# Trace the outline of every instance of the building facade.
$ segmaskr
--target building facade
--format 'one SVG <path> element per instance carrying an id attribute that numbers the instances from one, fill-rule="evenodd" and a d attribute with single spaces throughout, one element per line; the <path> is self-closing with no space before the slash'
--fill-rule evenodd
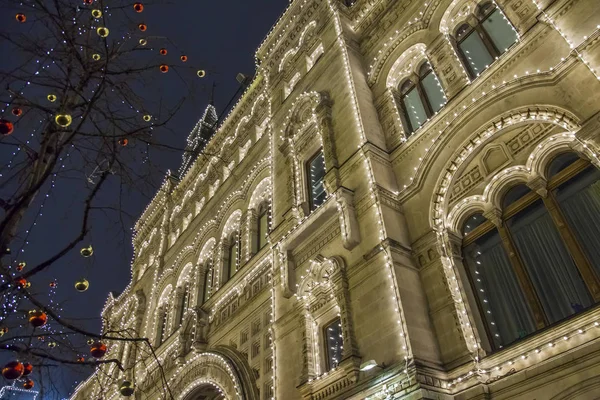
<path id="1" fill-rule="evenodd" d="M 120 380 L 133 381 L 137 399 L 327 400 L 332 399 L 600 399 L 600 235 L 600 3 L 596 0 L 355 0 L 294 0 L 257 50 L 257 74 L 242 97 L 182 178 L 168 178 L 136 225 L 131 285 L 117 298 L 110 297 L 103 312 L 108 326 L 151 340 L 157 357 L 140 345 L 124 342 L 109 344 L 109 355 L 121 359 L 126 371 L 106 366 L 77 388 L 73 399 L 117 399 Z"/>

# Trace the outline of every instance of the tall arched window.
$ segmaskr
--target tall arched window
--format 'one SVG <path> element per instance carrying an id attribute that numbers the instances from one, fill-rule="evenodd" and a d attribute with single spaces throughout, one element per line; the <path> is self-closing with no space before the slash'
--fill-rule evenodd
<path id="1" fill-rule="evenodd" d="M 415 131 L 421 126 L 446 103 L 446 98 L 440 83 L 428 62 L 424 62 L 419 68 L 418 73 L 402 82 L 399 89 L 401 99 L 400 103 L 403 113 L 403 122 L 406 133 L 409 134 Z"/>
<path id="2" fill-rule="evenodd" d="M 181 288 L 182 292 L 181 291 L 180 307 L 178 315 L 178 325 L 181 325 L 185 313 L 189 307 L 190 305 L 191 295 L 188 282 L 185 282 Z"/>
<path id="3" fill-rule="evenodd" d="M 327 195 L 324 183 L 324 180 L 326 173 L 324 154 L 321 148 L 314 156 L 310 158 L 306 164 L 306 170 L 308 185 L 308 196 L 310 211 L 313 211 L 326 201 Z"/>
<path id="4" fill-rule="evenodd" d="M 209 298 L 209 293 L 211 286 L 212 288 L 213 278 L 214 272 L 212 268 L 212 262 L 209 258 L 209 260 L 207 260 L 205 266 L 204 265 L 205 271 L 203 286 L 203 292 L 202 303 L 206 302 Z"/>
<path id="5" fill-rule="evenodd" d="M 600 171 L 570 152 L 557 157 L 549 166 L 547 194 L 544 198 L 524 185 L 518 185 L 510 189 L 504 196 L 502 204 L 502 220 L 495 225 L 480 214 L 472 215 L 463 225 L 463 254 L 469 278 L 478 303 L 492 348 L 498 349 L 535 331 L 555 323 L 590 307 L 600 301 Z"/>
<path id="6" fill-rule="evenodd" d="M 157 339 L 156 344 L 161 345 L 166 337 L 168 326 L 169 311 L 168 313 L 169 306 L 168 303 L 165 303 L 160 307 L 157 319 L 158 328 L 157 333 Z"/>
<path id="7" fill-rule="evenodd" d="M 226 282 L 233 277 L 233 275 L 237 272 L 240 256 L 240 249 L 239 236 L 238 232 L 235 232 L 230 235 L 228 242 L 228 255 L 226 264 L 225 268 L 225 274 L 223 282 Z"/>
<path id="8" fill-rule="evenodd" d="M 256 247 L 257 251 L 261 250 L 267 243 L 267 236 L 269 232 L 270 216 L 267 202 L 263 202 L 258 208 L 257 226 Z"/>
<path id="9" fill-rule="evenodd" d="M 474 78 L 486 69 L 496 58 L 502 54 L 514 43 L 518 40 L 518 35 L 510 23 L 499 9 L 490 1 L 479 6 L 474 23 L 465 23 L 458 28 L 455 36 L 457 47 L 471 78 Z"/>

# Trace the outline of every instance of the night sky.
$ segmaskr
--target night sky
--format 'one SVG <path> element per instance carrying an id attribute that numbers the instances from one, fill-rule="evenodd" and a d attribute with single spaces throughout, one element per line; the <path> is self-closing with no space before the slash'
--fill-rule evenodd
<path id="1" fill-rule="evenodd" d="M 210 72 L 201 84 L 187 85 L 185 74 L 156 74 L 161 81 L 161 93 L 167 100 L 186 96 L 185 103 L 170 124 L 170 137 L 165 141 L 170 145 L 183 148 L 187 137 L 206 107 L 212 82 L 216 82 L 215 103 L 219 114 L 239 87 L 235 77 L 240 72 L 251 76 L 255 73 L 254 52 L 288 4 L 288 0 L 266 0 L 254 1 L 234 0 L 220 1 L 198 0 L 177 0 L 169 4 L 147 4 L 144 17 L 151 35 L 168 37 L 167 47 L 188 54 L 190 64 L 198 65 Z M 51 301 L 62 302 L 63 316 L 71 318 L 86 328 L 98 332 L 100 328 L 100 313 L 109 292 L 121 292 L 129 283 L 132 252 L 131 243 L 131 227 L 148 203 L 149 199 L 136 193 L 124 193 L 121 197 L 123 209 L 132 216 L 121 222 L 118 216 L 99 212 L 92 216 L 92 233 L 85 241 L 93 243 L 94 256 L 84 260 L 76 251 L 32 281 L 44 284 L 53 279 L 58 281 L 57 295 Z M 81 216 L 75 212 L 74 195 L 86 182 L 59 181 L 49 197 L 32 231 L 23 256 L 29 264 L 34 265 L 65 244 L 76 230 L 73 225 L 80 224 Z M 67 397 L 81 379 L 81 368 L 66 368 L 56 376 L 56 385 L 61 388 L 61 396 Z M 159 159 L 152 160 L 164 170 L 177 170 L 181 160 L 181 151 L 167 152 L 155 152 Z M 90 283 L 89 291 L 77 294 L 72 285 L 80 277 L 86 277 Z M 108 203 L 120 196 L 114 187 L 103 194 L 102 199 Z M 1 21 L 15 16 L 6 14 L 0 17 Z M 7 56 L 0 46 L 0 56 Z"/>

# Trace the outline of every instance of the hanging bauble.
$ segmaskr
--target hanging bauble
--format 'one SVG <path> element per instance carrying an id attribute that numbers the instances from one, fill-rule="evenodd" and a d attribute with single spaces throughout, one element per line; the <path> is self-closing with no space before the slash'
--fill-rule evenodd
<path id="1" fill-rule="evenodd" d="M 186 55 L 182 55 L 181 54 L 180 59 L 182 62 L 187 62 L 188 58 Z"/>
<path id="2" fill-rule="evenodd" d="M 99 36 L 103 38 L 106 38 L 109 34 L 109 29 L 105 27 L 98 27 L 96 31 Z"/>
<path id="3" fill-rule="evenodd" d="M 92 59 L 95 61 L 97 61 L 101 59 L 101 58 L 100 54 L 96 53 L 92 55 Z"/>
<path id="4" fill-rule="evenodd" d="M 134 392 L 135 387 L 133 383 L 127 380 L 122 382 L 119 389 L 120 394 L 127 397 L 131 396 Z"/>
<path id="5" fill-rule="evenodd" d="M 167 55 L 168 52 L 166 48 L 161 48 L 159 51 L 160 54 L 163 55 Z"/>
<path id="6" fill-rule="evenodd" d="M 83 0 L 83 3 L 87 5 L 89 5 L 93 4 L 93 1 L 95 0 Z"/>
<path id="7" fill-rule="evenodd" d="M 136 2 L 138 3 L 134 3 L 133 7 L 136 12 L 141 13 L 144 9 L 144 7 L 142 3 Z"/>
<path id="8" fill-rule="evenodd" d="M 143 116 L 143 120 L 146 122 L 150 122 L 152 118 L 152 116 L 148 114 L 147 114 Z"/>
<path id="9" fill-rule="evenodd" d="M 27 390 L 32 389 L 34 386 L 34 381 L 30 379 L 27 379 L 23 384 L 23 388 Z"/>
<path id="10" fill-rule="evenodd" d="M 7 327 L 4 327 L 0 328 L 0 336 L 4 336 L 7 332 L 8 334 L 8 329 Z"/>
<path id="11" fill-rule="evenodd" d="M 106 354 L 107 348 L 105 344 L 99 341 L 97 342 L 96 342 L 91 346 L 90 351 L 91 355 L 95 358 L 101 358 Z"/>
<path id="12" fill-rule="evenodd" d="M 28 283 L 26 279 L 21 277 L 22 278 L 17 278 L 15 281 L 15 283 L 18 289 L 21 289 L 26 288 Z"/>
<path id="13" fill-rule="evenodd" d="M 164 64 L 160 66 L 160 71 L 163 73 L 167 73 L 169 70 L 169 66 Z"/>
<path id="14" fill-rule="evenodd" d="M 57 346 L 56 342 L 49 342 L 48 345 L 49 348 L 55 348 Z"/>
<path id="15" fill-rule="evenodd" d="M 147 25 L 143 23 L 142 23 L 138 24 L 138 26 L 139 30 L 143 32 L 147 30 Z"/>
<path id="16" fill-rule="evenodd" d="M 25 268 L 26 264 L 26 262 L 19 262 L 16 268 L 17 271 L 20 272 Z"/>
<path id="17" fill-rule="evenodd" d="M 57 284 L 57 282 L 55 281 L 51 281 L 49 284 L 50 287 L 52 288 L 56 288 Z"/>
<path id="18" fill-rule="evenodd" d="M 82 279 L 77 281 L 76 280 L 75 286 L 76 290 L 80 292 L 85 292 L 89 287 L 89 283 L 86 279 Z"/>
<path id="19" fill-rule="evenodd" d="M 37 328 L 38 327 L 44 326 L 47 322 L 48 317 L 46 313 L 42 311 L 34 310 L 30 311 L 29 312 L 29 321 L 32 326 Z"/>
<path id="20" fill-rule="evenodd" d="M 87 344 L 91 346 L 91 345 L 95 343 L 95 340 L 91 338 L 87 340 Z"/>
<path id="21" fill-rule="evenodd" d="M 26 21 L 26 17 L 25 15 L 21 13 L 17 13 L 15 16 L 15 18 L 18 22 L 23 23 Z"/>
<path id="22" fill-rule="evenodd" d="M 55 123 L 60 126 L 60 127 L 65 128 L 71 125 L 72 121 L 72 117 L 70 115 L 66 114 L 57 114 L 55 118 Z"/>
<path id="23" fill-rule="evenodd" d="M 92 256 L 93 254 L 93 248 L 90 244 L 89 246 L 85 247 L 80 250 L 80 254 L 84 257 L 87 258 Z"/>
<path id="24" fill-rule="evenodd" d="M 14 130 L 14 126 L 13 123 L 7 120 L 3 119 L 0 118 L 0 134 L 6 136 L 12 134 Z"/>
<path id="25" fill-rule="evenodd" d="M 57 96 L 53 94 L 49 94 L 48 96 L 47 94 L 47 100 L 51 102 L 55 102 L 57 100 Z"/>
<path id="26" fill-rule="evenodd" d="M 126 138 L 122 138 L 118 140 L 119 145 L 123 146 L 124 147 L 128 145 L 128 139 Z"/>
<path id="27" fill-rule="evenodd" d="M 22 376 L 24 371 L 24 367 L 22 363 L 18 361 L 11 361 L 2 368 L 2 374 L 5 379 L 12 380 L 18 379 Z"/>
<path id="28" fill-rule="evenodd" d="M 206 74 L 205 70 L 198 70 L 197 72 L 197 76 L 201 78 L 205 77 L 206 75 Z"/>
<path id="29" fill-rule="evenodd" d="M 142 38 L 142 39 L 139 40 L 139 44 L 143 46 L 147 45 L 147 40 Z"/>
<path id="30" fill-rule="evenodd" d="M 25 362 L 27 363 L 23 363 L 24 369 L 23 376 L 27 376 L 31 374 L 33 370 L 33 365 L 29 363 Z"/>
<path id="31" fill-rule="evenodd" d="M 22 109 L 18 107 L 14 107 L 11 112 L 12 112 L 12 114 L 18 117 L 22 115 Z"/>
<path id="32" fill-rule="evenodd" d="M 76 361 L 80 363 L 81 363 L 85 362 L 85 358 L 81 356 L 79 357 L 77 357 Z"/>
<path id="33" fill-rule="evenodd" d="M 101 18 L 102 16 L 102 11 L 98 9 L 93 9 L 91 13 L 94 18 L 97 19 Z"/>

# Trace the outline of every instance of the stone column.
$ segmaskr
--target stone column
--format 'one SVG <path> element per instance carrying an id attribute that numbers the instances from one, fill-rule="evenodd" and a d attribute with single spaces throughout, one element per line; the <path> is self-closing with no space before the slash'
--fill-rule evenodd
<path id="1" fill-rule="evenodd" d="M 466 67 L 462 65 L 451 43 L 441 34 L 431 45 L 427 51 L 427 55 L 448 99 L 449 100 L 457 94 L 470 82 L 466 71 Z"/>
<path id="2" fill-rule="evenodd" d="M 314 353 L 313 326 L 313 318 L 307 310 L 300 310 L 299 319 L 300 328 L 302 331 L 302 351 L 303 363 L 299 385 L 308 381 L 308 380 L 316 377 Z"/>

